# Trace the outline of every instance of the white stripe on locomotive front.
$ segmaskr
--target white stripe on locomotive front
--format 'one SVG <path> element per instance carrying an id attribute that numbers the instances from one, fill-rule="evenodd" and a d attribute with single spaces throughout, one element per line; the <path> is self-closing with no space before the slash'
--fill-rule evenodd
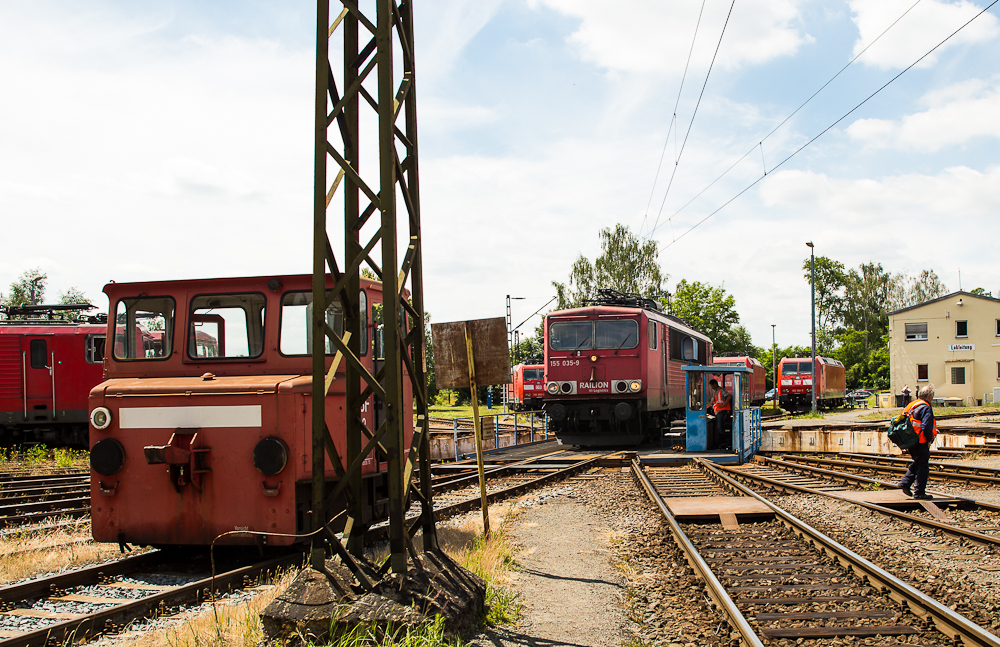
<path id="1" fill-rule="evenodd" d="M 192 406 L 170 407 L 143 407 L 123 408 L 119 409 L 119 429 L 181 428 L 197 428 L 262 427 L 261 405 L 235 405 L 233 406 Z"/>

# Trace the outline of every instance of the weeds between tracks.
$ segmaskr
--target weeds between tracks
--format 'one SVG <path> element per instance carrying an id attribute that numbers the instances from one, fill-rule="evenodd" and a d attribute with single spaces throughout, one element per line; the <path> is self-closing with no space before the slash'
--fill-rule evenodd
<path id="1" fill-rule="evenodd" d="M 258 647 L 265 644 L 259 613 L 295 578 L 295 570 L 278 577 L 271 586 L 260 587 L 250 595 L 217 601 L 214 608 L 202 607 L 190 613 L 168 619 L 143 631 L 110 636 L 100 644 L 118 647 L 151 647 L 165 645 L 172 647 Z M 511 585 L 516 549 L 505 532 L 505 525 L 516 509 L 512 504 L 491 507 L 491 534 L 489 540 L 483 539 L 481 514 L 477 512 L 465 516 L 463 522 L 438 525 L 438 537 L 441 548 L 459 563 L 487 581 L 487 603 L 490 609 L 482 622 L 495 625 L 514 623 L 519 616 L 521 604 Z M 316 644 L 331 647 L 462 647 L 461 639 L 445 636 L 441 622 L 432 622 L 418 627 L 404 627 L 377 640 L 367 627 L 360 627 L 336 641 Z M 414 541 L 420 546 L 419 534 Z"/>

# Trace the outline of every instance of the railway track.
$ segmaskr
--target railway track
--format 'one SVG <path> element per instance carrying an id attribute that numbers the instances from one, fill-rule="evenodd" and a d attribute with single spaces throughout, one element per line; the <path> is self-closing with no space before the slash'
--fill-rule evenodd
<path id="1" fill-rule="evenodd" d="M 858 639 L 894 636 L 928 645 L 955 645 L 1000 646 L 999 638 L 814 529 L 753 492 L 717 467 L 699 459 L 696 469 L 645 470 L 636 459 L 631 462 L 634 475 L 663 516 L 686 559 L 705 584 L 708 593 L 747 645 L 762 646 L 767 639 L 806 640 L 852 637 Z M 683 508 L 684 499 L 696 496 L 698 488 L 707 488 L 707 496 L 716 501 L 721 498 L 737 499 L 727 505 L 750 503 L 755 510 L 766 510 L 769 519 L 745 523 L 719 515 L 720 524 L 680 523 L 670 507 Z"/>
<path id="2" fill-rule="evenodd" d="M 89 515 L 90 509 L 90 479 L 88 472 L 73 473 L 39 476 L 8 476 L 0 479 L 0 529 L 41 521 L 55 517 L 66 517 L 77 518 Z"/>
<path id="3" fill-rule="evenodd" d="M 0 588 L 0 647 L 25 647 L 38 645 L 79 643 L 105 633 L 115 632 L 133 620 L 165 612 L 175 606 L 205 601 L 234 588 L 245 588 L 283 568 L 292 567 L 302 562 L 301 553 L 292 553 L 243 565 L 233 565 L 212 577 L 207 558 L 193 560 L 159 551 L 147 553 Z"/>
<path id="4" fill-rule="evenodd" d="M 839 454 L 840 458 L 827 458 L 798 454 L 782 455 L 782 461 L 829 468 L 847 472 L 866 473 L 898 478 L 905 474 L 911 461 L 906 458 L 901 458 L 855 454 Z M 1000 485 L 1000 469 L 977 467 L 937 461 L 930 461 L 929 466 L 929 481 L 952 482 L 967 486 L 994 487 Z"/>
<path id="5" fill-rule="evenodd" d="M 721 471 L 740 481 L 785 493 L 796 493 L 827 497 L 861 507 L 960 539 L 1000 549 L 1000 505 L 928 490 L 937 497 L 930 501 L 916 500 L 903 496 L 895 484 L 850 473 L 805 466 L 770 458 L 763 459 L 735 468 L 721 467 Z"/>

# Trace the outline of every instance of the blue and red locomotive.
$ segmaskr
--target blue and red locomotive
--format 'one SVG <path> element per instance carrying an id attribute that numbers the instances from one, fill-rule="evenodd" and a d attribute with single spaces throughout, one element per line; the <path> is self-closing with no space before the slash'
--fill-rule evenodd
<path id="1" fill-rule="evenodd" d="M 546 316 L 544 345 L 546 390 L 543 401 L 552 429 L 563 444 L 588 446 L 634 445 L 669 428 L 672 420 L 682 419 L 685 409 L 685 377 L 681 367 L 688 365 L 707 365 L 712 358 L 712 341 L 677 318 L 663 313 L 657 302 L 603 288 L 596 299 L 585 301 L 583 307 L 553 312 Z"/>

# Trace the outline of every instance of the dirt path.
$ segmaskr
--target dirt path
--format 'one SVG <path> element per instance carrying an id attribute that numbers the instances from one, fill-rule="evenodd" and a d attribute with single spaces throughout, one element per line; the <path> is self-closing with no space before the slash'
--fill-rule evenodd
<path id="1" fill-rule="evenodd" d="M 553 647 L 561 646 L 604 647 L 622 645 L 622 627 L 625 620 L 618 601 L 623 579 L 609 564 L 608 536 L 610 531 L 607 522 L 570 494 L 547 499 L 543 504 L 526 508 L 520 518 L 512 523 L 510 532 L 522 550 L 518 558 L 521 569 L 517 574 L 515 585 L 524 605 L 520 626 L 495 630 L 479 636 L 472 644 L 511 647 L 523 645 Z"/>

